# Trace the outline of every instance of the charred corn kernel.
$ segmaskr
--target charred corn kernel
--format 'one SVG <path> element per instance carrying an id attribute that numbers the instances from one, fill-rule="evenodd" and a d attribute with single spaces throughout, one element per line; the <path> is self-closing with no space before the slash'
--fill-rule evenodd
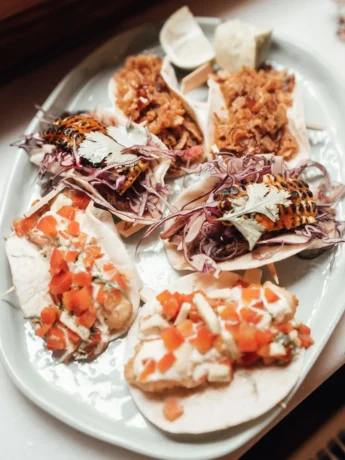
<path id="1" fill-rule="evenodd" d="M 134 165 L 128 168 L 124 168 L 123 171 L 124 176 L 125 175 L 126 179 L 120 191 L 120 195 L 123 195 L 133 184 L 142 172 L 146 171 L 148 169 L 149 165 L 148 161 L 138 160 Z"/>
<path id="2" fill-rule="evenodd" d="M 307 183 L 303 180 L 290 178 L 286 179 L 281 175 L 272 176 L 268 174 L 263 177 L 263 182 L 270 187 L 275 187 L 281 190 L 286 190 L 290 195 L 291 204 L 288 206 L 279 205 L 279 218 L 274 222 L 266 216 L 262 214 L 256 214 L 255 218 L 257 222 L 264 226 L 266 231 L 274 231 L 284 229 L 291 229 L 303 225 L 314 223 L 317 212 L 317 206 L 313 199 L 313 195 Z M 218 207 L 222 214 L 228 212 L 232 209 L 232 200 L 247 195 L 246 189 L 246 185 L 243 184 L 239 186 L 233 186 L 222 190 L 216 195 L 216 199 L 219 200 Z M 231 223 L 225 223 L 225 225 L 231 225 Z"/>
<path id="3" fill-rule="evenodd" d="M 93 131 L 103 132 L 103 134 L 107 134 L 106 128 L 99 122 L 87 116 L 81 115 L 73 115 L 60 118 L 56 120 L 43 132 L 42 136 L 45 142 L 55 145 L 60 149 L 68 152 L 72 152 L 74 147 L 78 148 L 85 138 L 85 135 Z"/>

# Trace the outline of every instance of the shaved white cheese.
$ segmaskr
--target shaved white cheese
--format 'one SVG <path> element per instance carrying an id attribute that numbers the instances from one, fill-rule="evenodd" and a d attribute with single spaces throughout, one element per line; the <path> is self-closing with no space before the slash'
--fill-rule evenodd
<path id="1" fill-rule="evenodd" d="M 207 292 L 207 296 L 211 299 L 227 299 L 231 297 L 231 289 L 229 288 L 225 288 L 223 289 L 215 289 Z"/>
<path id="2" fill-rule="evenodd" d="M 289 335 L 292 341 L 296 346 L 301 347 L 301 341 L 298 336 L 298 332 L 295 330 L 291 330 L 293 331 L 290 331 Z"/>
<path id="3" fill-rule="evenodd" d="M 263 295 L 263 299 L 265 307 L 274 319 L 275 323 L 280 323 L 284 322 L 285 318 L 290 316 L 289 315 L 291 314 L 292 310 L 286 298 L 282 297 L 278 300 L 275 302 L 270 302 L 272 303 L 267 302 L 267 301 Z"/>
<path id="4" fill-rule="evenodd" d="M 194 296 L 194 301 L 196 305 L 199 314 L 206 324 L 211 331 L 215 334 L 220 334 L 220 326 L 218 318 L 216 314 L 203 295 L 197 292 Z"/>
<path id="5" fill-rule="evenodd" d="M 227 349 L 229 352 L 232 360 L 234 361 L 240 358 L 241 354 L 233 338 L 231 333 L 226 329 L 223 322 L 222 323 L 222 327 L 221 336 Z"/>
<path id="6" fill-rule="evenodd" d="M 179 312 L 176 318 L 174 323 L 176 326 L 180 324 L 185 320 L 187 319 L 189 312 L 191 308 L 191 304 L 187 302 L 184 302 L 181 307 Z"/>
<path id="7" fill-rule="evenodd" d="M 89 338 L 90 334 L 90 330 L 84 326 L 76 324 L 75 322 L 75 318 L 74 317 L 69 315 L 66 311 L 62 311 L 60 318 L 60 321 L 72 331 L 76 333 L 82 340 L 86 340 Z"/>
<path id="8" fill-rule="evenodd" d="M 270 348 L 269 355 L 273 357 L 278 357 L 283 356 L 286 354 L 286 350 L 284 346 L 282 344 L 275 342 L 273 342 L 270 344 Z"/>
<path id="9" fill-rule="evenodd" d="M 202 364 L 198 364 L 194 369 L 193 374 L 193 380 L 196 381 L 200 381 L 203 377 L 207 376 L 208 372 L 208 364 L 206 363 Z"/>
<path id="10" fill-rule="evenodd" d="M 216 55 L 216 60 L 219 66 L 230 71 L 241 70 L 243 66 L 247 66 L 251 68 L 256 68 L 265 60 L 270 44 L 272 31 L 269 29 L 262 28 L 237 20 L 230 20 L 218 26 L 216 29 L 214 41 L 214 47 Z"/>
<path id="11" fill-rule="evenodd" d="M 229 382 L 231 379 L 230 367 L 229 366 L 225 364 L 216 363 L 212 363 L 208 365 L 208 381 L 211 382 Z"/>
<path id="12" fill-rule="evenodd" d="M 148 318 L 144 318 L 143 320 L 140 324 L 140 332 L 141 332 L 146 335 L 155 334 L 159 334 L 160 331 L 168 327 L 169 327 L 169 323 L 160 315 L 156 314 Z"/>

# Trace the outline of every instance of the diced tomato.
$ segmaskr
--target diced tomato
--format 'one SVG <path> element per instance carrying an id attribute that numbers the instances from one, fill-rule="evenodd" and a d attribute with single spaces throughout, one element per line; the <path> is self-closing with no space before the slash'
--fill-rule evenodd
<path id="1" fill-rule="evenodd" d="M 80 287 L 90 286 L 91 284 L 92 278 L 92 274 L 88 272 L 80 272 L 78 273 L 74 273 L 73 276 L 73 284 L 74 284 Z"/>
<path id="2" fill-rule="evenodd" d="M 195 305 L 193 303 L 192 306 L 189 312 L 188 316 L 191 321 L 195 323 L 196 323 L 202 320 Z"/>
<path id="3" fill-rule="evenodd" d="M 55 218 L 51 215 L 47 215 L 42 217 L 39 221 L 37 225 L 37 229 L 39 230 L 47 236 L 50 237 L 55 238 L 57 235 L 57 230 L 56 225 L 57 227 L 57 222 Z"/>
<path id="4" fill-rule="evenodd" d="M 72 200 L 74 206 L 81 210 L 85 210 L 90 202 L 91 201 L 89 197 L 85 194 L 82 192 L 73 190 L 69 190 L 65 192 L 65 195 Z"/>
<path id="5" fill-rule="evenodd" d="M 231 333 L 234 340 L 237 341 L 238 337 L 239 329 L 239 324 L 231 324 L 227 323 L 226 325 L 225 323 L 225 328 Z"/>
<path id="6" fill-rule="evenodd" d="M 41 321 L 42 325 L 46 325 L 51 326 L 55 323 L 58 317 L 58 309 L 55 307 L 48 307 L 50 306 L 43 308 L 43 310 L 41 312 Z"/>
<path id="7" fill-rule="evenodd" d="M 75 221 L 71 221 L 67 227 L 66 232 L 70 235 L 74 237 L 78 237 L 80 232 L 80 226 L 79 222 Z"/>
<path id="8" fill-rule="evenodd" d="M 259 323 L 262 318 L 262 314 L 250 308 L 244 307 L 243 306 L 240 311 L 241 316 L 244 321 L 255 324 Z"/>
<path id="9" fill-rule="evenodd" d="M 116 283 L 118 284 L 120 288 L 125 289 L 127 288 L 127 284 L 123 277 L 120 273 L 116 273 L 111 279 L 111 281 Z"/>
<path id="10" fill-rule="evenodd" d="M 82 232 L 80 232 L 79 237 L 79 243 L 77 245 L 78 247 L 83 248 L 84 248 L 87 240 L 88 236 L 86 233 Z"/>
<path id="11" fill-rule="evenodd" d="M 54 275 L 52 278 L 49 285 L 50 292 L 54 295 L 64 294 L 63 293 L 69 290 L 72 284 L 72 273 L 68 271 L 67 271 Z"/>
<path id="12" fill-rule="evenodd" d="M 13 227 L 15 232 L 18 237 L 22 237 L 24 236 L 32 230 L 35 226 L 37 222 L 38 217 L 34 214 L 27 218 L 17 219 L 13 221 Z"/>
<path id="13" fill-rule="evenodd" d="M 162 303 L 162 308 L 165 315 L 168 319 L 174 319 L 177 315 L 180 309 L 180 304 L 177 298 L 172 296 L 171 295 L 170 299 L 166 300 Z"/>
<path id="14" fill-rule="evenodd" d="M 239 279 L 234 283 L 233 287 L 241 287 L 245 288 L 249 286 L 249 283 L 243 280 L 243 279 Z"/>
<path id="15" fill-rule="evenodd" d="M 168 351 L 173 351 L 180 347 L 183 342 L 184 342 L 184 338 L 178 329 L 174 326 L 170 326 L 162 331 L 161 336 L 166 347 Z"/>
<path id="16" fill-rule="evenodd" d="M 68 266 L 66 262 L 63 257 L 63 253 L 58 249 L 54 247 L 50 260 L 50 272 L 52 275 L 56 275 L 62 271 L 68 271 Z"/>
<path id="17" fill-rule="evenodd" d="M 79 344 L 79 343 L 81 340 L 79 336 L 74 332 L 67 328 L 67 332 L 68 340 L 75 345 Z"/>
<path id="18" fill-rule="evenodd" d="M 183 293 L 179 294 L 179 296 L 181 305 L 186 302 L 187 303 L 192 303 L 193 301 L 194 294 L 184 294 Z"/>
<path id="19" fill-rule="evenodd" d="M 156 299 L 162 304 L 166 301 L 170 300 L 172 294 L 167 290 L 165 290 L 156 296 Z"/>
<path id="20" fill-rule="evenodd" d="M 202 325 L 198 327 L 197 331 L 197 335 L 194 339 L 190 339 L 190 343 L 197 348 L 198 351 L 203 354 L 207 353 L 212 347 L 216 338 L 216 337 L 210 330 L 210 329 L 203 325 Z"/>
<path id="21" fill-rule="evenodd" d="M 306 325 L 303 324 L 298 327 L 298 331 L 302 334 L 306 335 L 310 335 L 311 331 L 311 329 Z"/>
<path id="22" fill-rule="evenodd" d="M 103 289 L 103 285 L 101 285 L 98 291 L 96 299 L 98 303 L 104 304 L 105 298 L 104 290 Z"/>
<path id="23" fill-rule="evenodd" d="M 115 266 L 111 263 L 105 263 L 103 266 L 103 270 L 106 272 L 115 270 Z"/>
<path id="24" fill-rule="evenodd" d="M 75 262 L 79 254 L 79 252 L 77 251 L 69 251 L 65 254 L 64 258 L 66 262 Z"/>
<path id="25" fill-rule="evenodd" d="M 72 311 L 76 316 L 80 316 L 83 312 L 93 307 L 93 300 L 90 291 L 86 286 L 81 289 L 76 291 L 69 291 L 64 293 L 62 300 L 64 306 L 68 311 Z"/>
<path id="26" fill-rule="evenodd" d="M 239 316 L 236 309 L 237 305 L 237 303 L 235 302 L 231 302 L 230 304 L 226 305 L 224 309 L 220 312 L 220 317 L 225 320 L 238 321 L 239 321 Z"/>
<path id="27" fill-rule="evenodd" d="M 51 326 L 49 325 L 42 325 L 41 327 L 36 330 L 35 335 L 41 337 L 45 337 L 45 336 L 49 331 L 51 328 Z"/>
<path id="28" fill-rule="evenodd" d="M 85 268 L 89 269 L 91 270 L 95 262 L 95 260 L 91 255 L 87 255 L 83 260 Z"/>
<path id="29" fill-rule="evenodd" d="M 89 245 L 85 247 L 85 252 L 89 255 L 96 259 L 102 256 L 101 249 L 99 246 L 93 245 Z"/>
<path id="30" fill-rule="evenodd" d="M 242 293 L 242 298 L 245 303 L 249 303 L 254 300 L 258 300 L 260 297 L 261 292 L 260 288 L 254 285 L 250 285 L 249 287 L 245 288 L 243 288 Z"/>
<path id="31" fill-rule="evenodd" d="M 290 361 L 292 357 L 292 353 L 290 348 L 287 348 L 286 350 L 286 354 L 284 356 L 280 356 L 279 358 L 276 357 L 276 359 L 280 359 L 278 360 L 283 361 L 289 362 Z"/>
<path id="32" fill-rule="evenodd" d="M 285 334 L 286 334 L 290 333 L 293 329 L 293 327 L 290 322 L 286 323 L 280 324 L 276 326 L 279 331 Z"/>
<path id="33" fill-rule="evenodd" d="M 96 313 L 97 313 L 95 308 L 92 308 L 87 310 L 78 317 L 76 321 L 77 323 L 88 328 L 91 328 L 94 324 L 96 320 Z"/>
<path id="34" fill-rule="evenodd" d="M 279 300 L 280 299 L 278 295 L 269 288 L 265 288 L 264 291 L 264 295 L 268 303 L 273 303 Z"/>
<path id="35" fill-rule="evenodd" d="M 177 328 L 184 338 L 193 335 L 194 331 L 193 327 L 193 323 L 191 320 L 187 319 L 186 320 L 180 323 L 177 327 Z"/>
<path id="36" fill-rule="evenodd" d="M 257 355 L 261 357 L 270 357 L 270 343 L 269 345 L 268 343 L 261 346 L 260 347 L 257 351 Z"/>
<path id="37" fill-rule="evenodd" d="M 163 374 L 171 367 L 176 360 L 176 359 L 175 355 L 171 352 L 170 352 L 166 354 L 158 361 L 157 366 L 160 372 Z"/>
<path id="38" fill-rule="evenodd" d="M 257 342 L 259 347 L 262 345 L 268 344 L 268 343 L 272 342 L 274 337 L 275 337 L 275 334 L 269 330 L 256 329 L 255 333 L 256 339 Z"/>
<path id="39" fill-rule="evenodd" d="M 313 346 L 314 340 L 309 336 L 311 335 L 299 334 L 298 335 L 299 339 L 301 340 L 301 344 L 303 348 L 309 348 L 312 344 Z"/>
<path id="40" fill-rule="evenodd" d="M 148 359 L 150 360 L 147 360 L 144 370 L 141 373 L 139 377 L 140 382 L 144 382 L 150 374 L 154 372 L 156 368 L 156 362 L 152 359 Z"/>
<path id="41" fill-rule="evenodd" d="M 163 414 L 166 419 L 170 421 L 173 421 L 182 416 L 184 412 L 183 408 L 179 402 L 178 401 L 178 400 L 172 397 L 168 397 L 165 401 L 164 403 L 163 410 Z"/>
<path id="42" fill-rule="evenodd" d="M 240 352 L 255 352 L 258 348 L 258 344 L 256 338 L 256 328 L 252 325 L 245 322 L 240 322 L 239 329 L 237 335 L 236 341 Z"/>
<path id="43" fill-rule="evenodd" d="M 261 309 L 263 310 L 264 308 L 264 303 L 262 302 L 258 302 L 252 305 L 254 308 Z"/>
<path id="44" fill-rule="evenodd" d="M 58 214 L 63 217 L 70 220 L 74 220 L 75 218 L 76 213 L 75 208 L 74 208 L 71 206 L 65 206 L 67 205 L 63 206 L 57 211 L 57 215 Z"/>
<path id="45" fill-rule="evenodd" d="M 48 334 L 47 341 L 47 346 L 48 350 L 64 350 L 66 347 L 66 341 L 64 331 L 59 327 L 52 327 L 49 332 Z"/>

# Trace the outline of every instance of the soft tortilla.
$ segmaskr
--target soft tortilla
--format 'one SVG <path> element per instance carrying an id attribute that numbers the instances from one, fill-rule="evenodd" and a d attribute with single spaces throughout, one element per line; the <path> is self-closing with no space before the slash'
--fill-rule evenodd
<path id="1" fill-rule="evenodd" d="M 205 137 L 205 130 L 201 118 L 178 89 L 178 83 L 175 72 L 168 58 L 169 57 L 165 57 L 162 64 L 161 75 L 170 90 L 176 97 L 180 99 L 186 112 L 196 123 L 199 127 L 201 131 Z M 124 112 L 118 107 L 116 93 L 117 95 L 117 83 L 113 77 L 109 80 L 108 91 L 109 98 L 112 104 L 113 110 L 115 115 L 122 118 L 126 118 Z M 177 177 L 185 175 L 184 171 L 180 170 L 173 173 L 169 172 L 166 177 Z M 206 155 L 200 159 L 200 163 L 204 162 Z M 164 145 L 161 141 L 159 142 Z"/>
<path id="2" fill-rule="evenodd" d="M 288 127 L 292 135 L 294 136 L 298 144 L 298 152 L 292 159 L 287 162 L 291 168 L 295 167 L 297 164 L 310 158 L 311 148 L 309 143 L 305 120 L 303 102 L 300 91 L 296 83 L 292 95 L 293 105 L 287 109 Z M 209 79 L 208 83 L 209 87 L 208 102 L 208 108 L 206 138 L 205 142 L 207 151 L 209 155 L 215 142 L 214 134 L 215 130 L 214 123 L 214 114 L 216 113 L 221 119 L 225 119 L 229 118 L 228 112 L 226 108 L 226 104 L 219 85 L 213 79 Z"/>
<path id="3" fill-rule="evenodd" d="M 201 390 L 168 392 L 169 394 L 177 397 L 184 409 L 184 414 L 172 423 L 163 416 L 163 406 L 166 395 L 154 395 L 143 392 L 134 386 L 130 386 L 130 392 L 138 408 L 149 421 L 160 428 L 171 433 L 181 433 L 198 434 L 220 430 L 238 425 L 258 417 L 265 413 L 274 407 L 288 395 L 295 385 L 300 375 L 303 364 L 304 350 L 301 350 L 288 366 L 258 366 L 248 369 L 239 369 L 234 372 L 234 379 L 230 384 L 209 386 Z M 217 280 L 210 274 L 203 274 L 195 273 L 187 275 L 169 285 L 168 289 L 172 291 L 177 290 L 183 293 L 190 293 L 195 288 L 202 288 L 207 294 L 208 290 L 230 287 L 240 276 L 227 272 L 222 272 Z M 125 358 L 126 363 L 133 355 L 138 341 L 139 320 L 153 310 L 156 301 L 153 297 L 141 308 L 138 317 L 129 332 L 126 339 Z"/>
<path id="4" fill-rule="evenodd" d="M 49 261 L 41 255 L 37 247 L 24 237 L 20 238 L 14 234 L 7 239 L 5 249 L 10 264 L 15 290 L 25 317 L 38 316 L 43 308 L 51 303 L 49 292 L 49 285 L 51 277 L 49 273 Z M 111 336 L 110 341 L 120 336 L 130 327 L 136 316 L 140 302 L 140 291 L 142 284 L 134 264 L 131 260 L 123 242 L 119 236 L 110 213 L 94 207 L 91 201 L 85 212 L 86 216 L 82 226 L 87 228 L 97 235 L 98 240 L 109 259 L 128 280 L 128 297 L 133 307 L 131 317 L 126 328 L 117 332 Z M 46 204 L 47 200 L 42 200 L 42 204 Z"/>
<path id="5" fill-rule="evenodd" d="M 226 271 L 233 271 L 260 267 L 268 264 L 277 262 L 288 258 L 304 250 L 315 249 L 319 248 L 323 246 L 321 240 L 315 240 L 302 244 L 287 244 L 277 250 L 275 246 L 264 245 L 257 247 L 254 252 L 257 258 L 253 258 L 253 252 L 237 257 L 231 260 L 218 263 L 220 269 Z M 219 180 L 219 178 L 210 176 L 203 178 L 195 184 L 189 187 L 182 193 L 174 204 L 177 209 L 181 209 L 185 204 L 209 192 Z M 194 270 L 186 261 L 182 251 L 177 250 L 177 246 L 166 240 L 164 243 L 169 261 L 173 268 L 177 270 Z M 183 209 L 190 209 L 205 202 L 208 196 L 204 197 L 193 202 L 190 206 L 187 206 Z M 174 220 L 168 220 L 165 225 L 165 229 L 169 228 L 172 224 Z M 286 242 L 289 243 L 291 235 L 286 235 Z M 300 239 L 303 240 L 305 238 L 301 236 Z M 297 235 L 294 239 L 298 239 Z"/>
<path id="6" fill-rule="evenodd" d="M 88 114 L 93 118 L 97 120 L 104 125 L 114 127 L 112 134 L 115 140 L 126 148 L 136 145 L 140 145 L 146 142 L 147 136 L 145 128 L 132 122 L 129 129 L 127 126 L 127 121 L 122 114 L 114 114 L 111 109 L 102 109 L 98 108 Z M 170 158 L 159 152 L 156 152 L 157 161 L 152 170 L 155 182 L 164 185 L 164 180 L 171 163 Z M 61 175 L 73 178 L 81 187 L 107 205 L 106 201 L 101 194 L 80 175 L 72 169 Z M 124 211 L 113 212 L 121 221 L 130 222 L 134 222 L 141 225 L 135 225 L 135 231 L 131 231 L 132 234 L 139 230 L 144 226 L 154 222 L 154 218 L 150 221 L 146 220 L 148 216 L 144 214 L 144 219 L 139 219 L 128 217 Z M 45 145 L 43 149 L 34 149 L 30 154 L 30 161 L 39 167 L 47 149 L 54 147 L 50 145 Z M 123 222 L 118 228 L 119 233 L 126 238 L 129 229 Z M 53 162 L 50 166 L 49 171 L 53 174 L 57 174 L 62 169 Z M 156 136 L 152 135 L 152 139 L 162 151 L 167 148 L 165 146 Z M 163 200 L 159 200 L 157 204 L 157 209 L 162 212 L 165 210 L 165 204 Z M 166 199 L 166 194 L 162 196 Z"/>

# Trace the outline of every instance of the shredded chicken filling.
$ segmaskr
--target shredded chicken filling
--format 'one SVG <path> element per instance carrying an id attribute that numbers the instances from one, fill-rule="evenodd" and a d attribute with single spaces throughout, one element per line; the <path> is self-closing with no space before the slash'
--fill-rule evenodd
<path id="1" fill-rule="evenodd" d="M 220 71 L 214 80 L 219 84 L 230 118 L 221 118 L 214 113 L 215 133 L 215 143 L 220 150 L 230 152 L 240 156 L 247 154 L 258 154 L 271 153 L 281 156 L 286 160 L 292 159 L 298 151 L 298 145 L 296 140 L 289 130 L 287 112 L 288 108 L 292 106 L 292 95 L 295 85 L 295 76 L 287 75 L 286 71 L 279 71 L 272 69 L 256 71 L 245 67 L 242 71 L 232 72 Z"/>

